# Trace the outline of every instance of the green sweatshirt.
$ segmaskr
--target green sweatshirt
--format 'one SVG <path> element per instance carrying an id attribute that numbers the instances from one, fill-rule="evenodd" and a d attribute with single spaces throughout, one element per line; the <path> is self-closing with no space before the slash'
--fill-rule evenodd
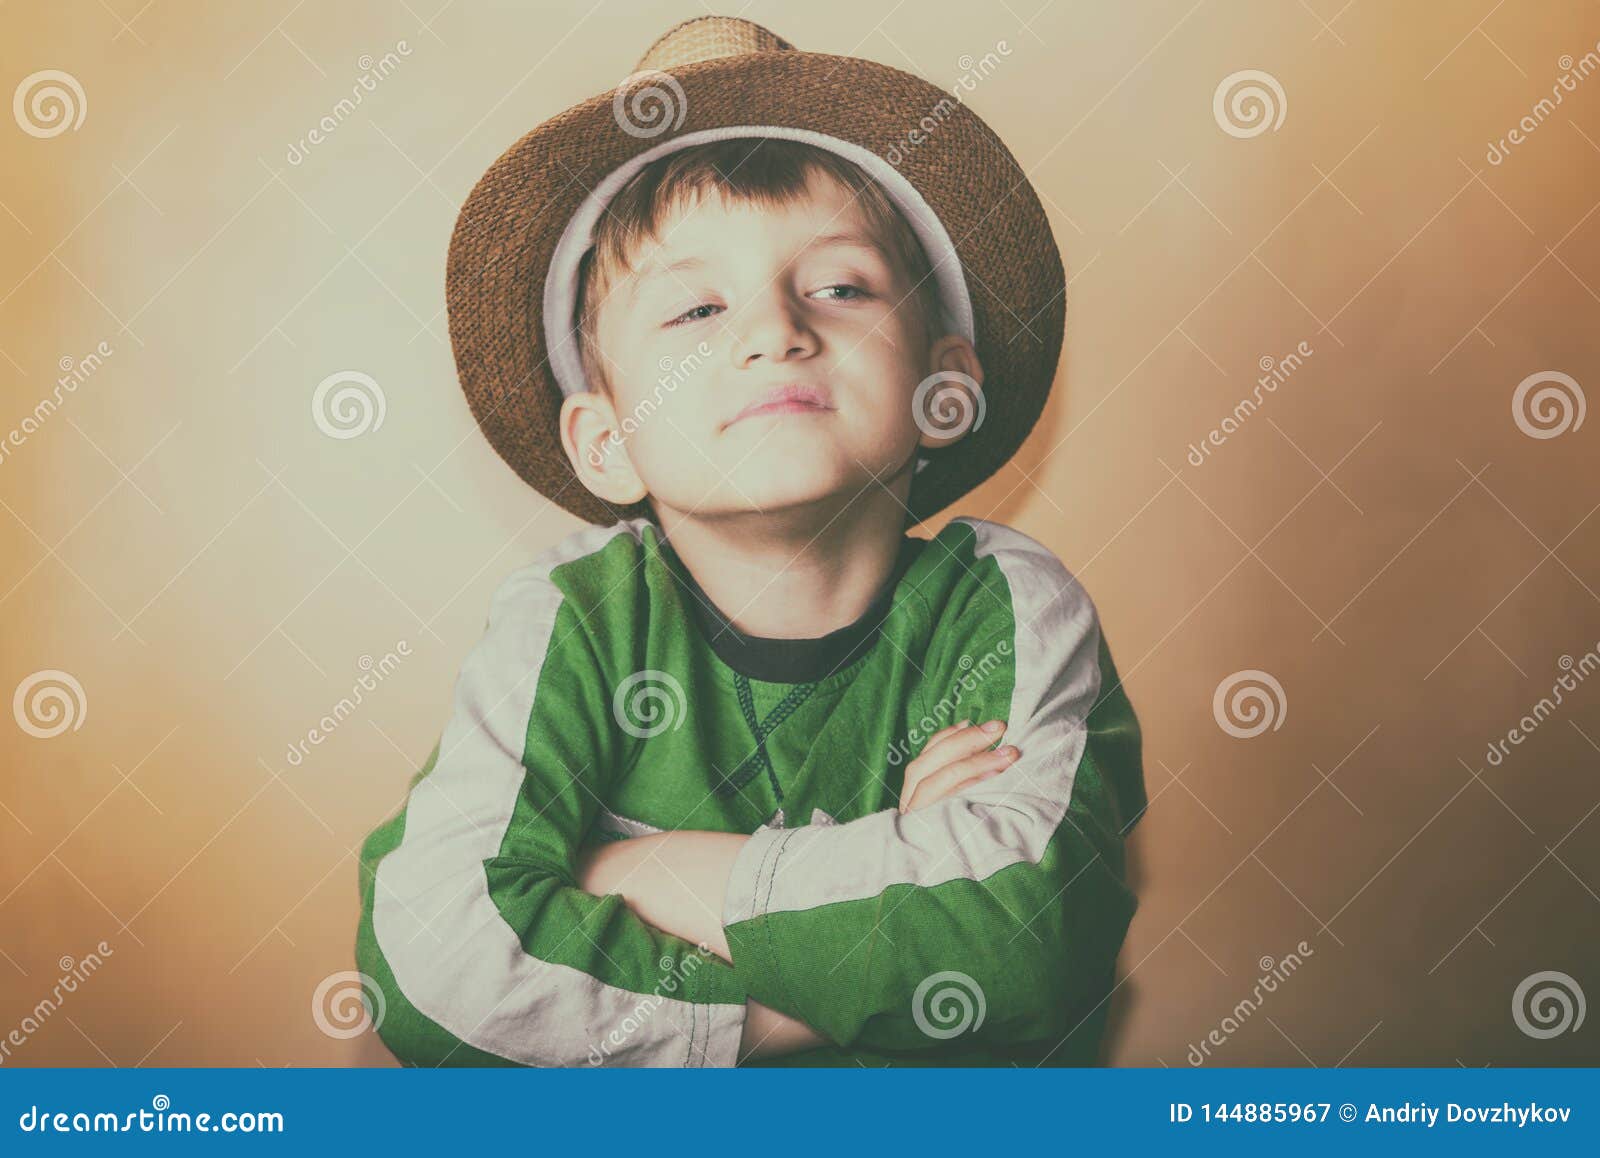
<path id="1" fill-rule="evenodd" d="M 382 1040 L 409 1064 L 735 1066 L 748 998 L 801 1019 L 833 1044 L 748 1065 L 1078 1065 L 1096 1062 L 1117 956 L 1136 903 L 1124 879 L 1123 837 L 1145 807 L 1139 730 L 1086 592 L 1054 556 L 1027 536 L 992 522 L 957 518 L 930 540 L 905 537 L 892 578 L 859 621 L 817 640 L 759 640 L 734 628 L 647 519 L 581 531 L 509 576 L 494 594 L 486 630 L 457 677 L 452 714 L 401 810 L 362 845 L 357 965 L 383 993 Z M 732 964 L 641 921 L 619 896 L 592 896 L 575 886 L 574 863 L 588 841 L 634 837 L 668 828 L 751 833 L 733 865 L 722 913 Z M 1005 771 L 960 794 L 902 816 L 896 809 L 905 769 L 933 733 L 953 721 L 1003 719 L 1021 756 Z"/>

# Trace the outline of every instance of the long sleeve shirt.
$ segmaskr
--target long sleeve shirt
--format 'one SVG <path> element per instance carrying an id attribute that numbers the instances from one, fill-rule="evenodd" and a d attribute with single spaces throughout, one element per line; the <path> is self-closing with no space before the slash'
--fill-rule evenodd
<path id="1" fill-rule="evenodd" d="M 510 575 L 494 594 L 485 632 L 460 669 L 448 723 L 399 811 L 362 845 L 357 964 L 384 995 L 379 1035 L 406 1064 L 735 1066 L 749 998 L 801 1019 L 830 1044 L 750 1065 L 1074 1065 L 1096 1061 L 1119 950 L 1137 902 L 1124 880 L 1124 837 L 1146 806 L 1138 727 L 1087 593 L 1049 550 L 995 522 L 957 518 L 930 540 L 906 536 L 890 580 L 858 621 L 818 640 L 773 640 L 745 636 L 709 599 L 650 520 L 582 530 Z M 732 963 L 642 921 L 619 895 L 594 896 L 577 887 L 574 866 L 587 844 L 674 829 L 748 833 L 727 884 L 722 919 Z M 955 721 L 1007 720 L 1005 739 L 1022 753 L 1005 771 L 923 809 L 897 811 L 905 770 L 933 733 Z"/>

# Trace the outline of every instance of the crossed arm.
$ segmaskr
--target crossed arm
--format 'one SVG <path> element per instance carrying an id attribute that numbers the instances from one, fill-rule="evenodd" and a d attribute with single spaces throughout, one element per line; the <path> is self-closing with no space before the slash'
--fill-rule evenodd
<path id="1" fill-rule="evenodd" d="M 705 947 L 731 964 L 732 958 L 722 923 L 726 887 L 735 860 L 749 837 L 740 834 L 692 830 L 677 830 L 601 845 L 581 856 L 576 867 L 579 887 L 594 895 L 620 894 L 638 917 L 656 928 Z M 903 790 L 901 813 L 928 807 L 1004 770 L 1019 754 L 1015 747 L 990 748 L 1005 726 L 1000 720 L 978 726 L 952 725 L 933 736 L 917 759 L 908 764 Z M 739 1052 L 741 1060 L 784 1055 L 829 1044 L 827 1039 L 802 1022 L 750 998 Z"/>

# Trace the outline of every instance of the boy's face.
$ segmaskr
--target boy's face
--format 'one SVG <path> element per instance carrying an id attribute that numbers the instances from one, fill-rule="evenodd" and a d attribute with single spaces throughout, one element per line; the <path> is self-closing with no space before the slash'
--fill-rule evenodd
<path id="1" fill-rule="evenodd" d="M 614 285 L 598 313 L 596 333 L 612 396 L 580 395 L 562 411 L 569 453 L 595 468 L 579 476 L 598 493 L 621 480 L 648 493 L 658 506 L 694 516 L 777 510 L 855 494 L 883 483 L 904 498 L 918 445 L 943 445 L 923 434 L 913 415 L 913 394 L 930 371 L 951 366 L 974 376 L 981 373 L 965 339 L 926 333 L 907 274 L 873 239 L 849 189 L 815 172 L 804 196 L 777 207 L 706 197 L 669 215 L 633 260 L 633 272 Z M 605 469 L 591 442 L 597 428 L 615 429 Z M 601 496 L 623 502 L 641 497 L 618 492 Z M 591 412 L 569 420 L 571 408 Z"/>

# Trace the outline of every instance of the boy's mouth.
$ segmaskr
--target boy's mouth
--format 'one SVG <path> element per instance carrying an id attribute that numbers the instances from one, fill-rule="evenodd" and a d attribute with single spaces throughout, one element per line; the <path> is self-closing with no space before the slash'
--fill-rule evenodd
<path id="1" fill-rule="evenodd" d="M 768 391 L 746 406 L 724 425 L 725 429 L 747 418 L 769 415 L 833 411 L 830 395 L 825 388 L 802 384 L 787 384 Z"/>

